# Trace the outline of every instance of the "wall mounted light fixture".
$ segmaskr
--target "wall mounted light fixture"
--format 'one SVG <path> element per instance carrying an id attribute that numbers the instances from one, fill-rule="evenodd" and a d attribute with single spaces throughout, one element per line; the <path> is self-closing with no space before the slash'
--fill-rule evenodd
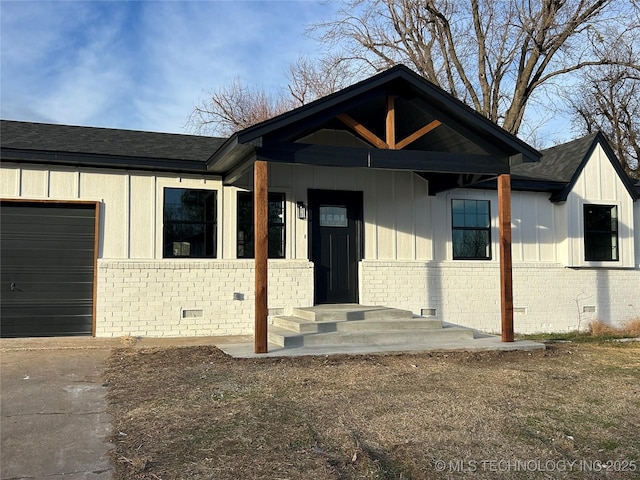
<path id="1" fill-rule="evenodd" d="M 297 209 L 297 218 L 303 220 L 307 219 L 307 208 L 304 202 L 300 201 L 296 203 Z"/>

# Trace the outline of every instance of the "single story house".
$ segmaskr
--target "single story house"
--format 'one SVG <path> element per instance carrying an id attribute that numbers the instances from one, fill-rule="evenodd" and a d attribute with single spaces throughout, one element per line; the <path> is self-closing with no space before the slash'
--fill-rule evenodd
<path id="1" fill-rule="evenodd" d="M 110 336 L 180 336 L 251 334 L 264 323 L 267 315 L 285 314 L 293 308 L 326 303 L 353 303 L 397 307 L 488 332 L 504 332 L 506 315 L 517 333 L 579 329 L 595 318 L 615 325 L 640 314 L 640 185 L 626 175 L 604 137 L 599 133 L 539 152 L 406 68 L 400 65 L 336 93 L 225 138 L 220 138 L 8 121 L 1 121 L 1 336 L 81 335 Z"/>

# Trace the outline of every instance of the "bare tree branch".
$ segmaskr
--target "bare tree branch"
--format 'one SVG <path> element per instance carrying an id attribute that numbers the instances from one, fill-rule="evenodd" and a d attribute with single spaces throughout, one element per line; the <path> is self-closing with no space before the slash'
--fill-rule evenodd
<path id="1" fill-rule="evenodd" d="M 313 30 L 329 51 L 337 44 L 345 54 L 379 70 L 397 63 L 405 63 L 432 82 L 442 87 L 512 133 L 518 132 L 525 117 L 527 105 L 535 93 L 544 88 L 554 79 L 602 65 L 625 65 L 631 67 L 639 64 L 640 46 L 623 62 L 589 40 L 594 31 L 605 32 L 638 43 L 632 30 L 639 27 L 630 20 L 637 7 L 637 0 L 509 0 L 498 2 L 491 0 L 471 0 L 467 2 L 452 0 L 349 0 L 334 20 L 313 26 Z"/>
<path id="2" fill-rule="evenodd" d="M 188 125 L 197 133 L 228 134 L 331 93 L 362 77 L 400 63 L 408 65 L 425 78 L 446 90 L 513 134 L 517 134 L 524 125 L 527 132 L 536 129 L 527 114 L 529 105 L 539 105 L 542 99 L 557 98 L 556 91 L 569 88 L 578 76 L 589 76 L 590 92 L 599 97 L 612 97 L 614 91 L 592 86 L 608 67 L 624 68 L 626 82 L 637 82 L 640 75 L 640 0 L 342 0 L 342 6 L 334 19 L 310 27 L 310 33 L 316 35 L 324 54 L 319 60 L 300 59 L 291 67 L 288 88 L 278 95 L 269 95 L 259 89 L 245 87 L 237 79 L 229 85 L 211 93 L 208 100 L 194 108 Z M 608 99 L 603 103 L 593 102 L 590 106 L 598 112 L 598 119 L 616 122 L 616 129 L 627 129 L 630 146 L 639 137 L 632 118 L 611 118 L 613 104 Z M 583 105 L 577 115 L 595 121 Z M 628 114 L 638 114 L 629 104 Z"/>

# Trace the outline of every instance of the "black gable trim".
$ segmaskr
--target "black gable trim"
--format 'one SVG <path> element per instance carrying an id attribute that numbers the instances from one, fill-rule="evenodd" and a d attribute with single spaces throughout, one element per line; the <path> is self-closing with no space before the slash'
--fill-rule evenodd
<path id="1" fill-rule="evenodd" d="M 288 112 L 236 133 L 239 142 L 244 144 L 277 130 L 288 126 L 311 116 L 336 107 L 344 108 L 344 103 L 351 101 L 356 97 L 365 95 L 370 91 L 385 87 L 389 93 L 393 93 L 394 84 L 398 79 L 410 84 L 417 94 L 426 94 L 441 109 L 473 123 L 476 127 L 488 130 L 501 141 L 516 150 L 520 151 L 531 161 L 537 161 L 540 156 L 539 152 L 527 144 L 478 113 L 470 107 L 425 79 L 404 65 L 397 65 L 387 70 L 344 89 Z"/>
<path id="2" fill-rule="evenodd" d="M 575 171 L 571 179 L 561 191 L 551 196 L 550 200 L 553 202 L 564 202 L 573 188 L 583 170 L 593 153 L 597 145 L 600 144 L 605 152 L 606 155 L 617 174 L 625 186 L 626 189 L 633 200 L 637 200 L 640 196 L 633 185 L 631 180 L 626 173 L 609 144 L 605 136 L 599 131 L 593 138 L 591 145 L 582 159 L 578 167 Z"/>
<path id="3" fill-rule="evenodd" d="M 386 94 L 403 96 L 409 98 L 422 99 L 449 119 L 449 122 L 465 130 L 462 134 L 488 148 L 499 157 L 505 157 L 508 164 L 510 158 L 520 157 L 524 162 L 538 162 L 541 155 L 538 151 L 478 113 L 446 92 L 403 65 L 398 65 L 344 89 L 236 133 L 223 144 L 207 161 L 209 170 L 224 174 L 234 169 L 237 162 L 246 157 L 246 151 L 241 155 L 236 152 L 240 147 L 264 148 L 287 142 L 291 143 L 353 107 Z"/>

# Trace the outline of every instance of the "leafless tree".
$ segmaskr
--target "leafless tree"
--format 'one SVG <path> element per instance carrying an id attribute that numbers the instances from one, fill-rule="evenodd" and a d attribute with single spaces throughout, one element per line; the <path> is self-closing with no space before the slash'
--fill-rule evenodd
<path id="1" fill-rule="evenodd" d="M 325 45 L 339 47 L 344 61 L 369 65 L 373 70 L 382 70 L 398 63 L 407 64 L 427 79 L 446 90 L 515 135 L 520 130 L 527 106 L 543 87 L 559 82 L 567 74 L 600 65 L 621 65 L 638 70 L 638 51 L 632 51 L 625 59 L 606 48 L 611 43 L 601 42 L 594 48 L 594 38 L 598 38 L 605 29 L 615 29 L 615 25 L 625 25 L 636 0 L 348 0 L 334 20 L 313 26 L 313 30 Z M 623 27 L 620 39 L 632 32 Z"/>
<path id="2" fill-rule="evenodd" d="M 190 120 L 191 129 L 199 133 L 229 133 L 330 93 L 356 80 L 399 63 L 405 64 L 433 83 L 446 90 L 510 132 L 517 134 L 524 125 L 530 133 L 536 126 L 526 125 L 525 116 L 528 106 L 538 103 L 556 103 L 556 88 L 568 85 L 566 79 L 589 69 L 609 65 L 622 66 L 636 72 L 640 71 L 639 48 L 628 49 L 623 56 L 615 47 L 622 42 L 637 42 L 636 34 L 640 26 L 637 20 L 638 0 L 342 0 L 343 6 L 333 20 L 310 26 L 310 34 L 316 35 L 324 56 L 316 63 L 303 58 L 291 69 L 288 90 L 273 98 L 260 90 L 243 86 L 237 81 L 228 87 L 212 92 L 209 99 L 195 109 Z"/>
<path id="3" fill-rule="evenodd" d="M 331 55 L 314 62 L 305 57 L 300 57 L 295 64 L 290 65 L 288 89 L 277 94 L 269 94 L 259 87 L 249 87 L 236 78 L 231 83 L 210 92 L 206 100 L 195 106 L 187 123 L 189 130 L 198 134 L 214 134 L 226 136 L 327 95 L 347 86 L 353 76 L 348 64 L 334 60 Z"/>
<path id="4" fill-rule="evenodd" d="M 306 57 L 299 57 L 297 64 L 291 65 L 289 73 L 290 79 L 288 86 L 288 90 L 299 106 L 335 92 L 349 85 L 356 74 L 352 66 L 338 57 L 330 54 L 325 57 L 313 61 Z"/>
<path id="5" fill-rule="evenodd" d="M 574 126 L 580 134 L 589 134 L 599 130 L 606 136 L 625 170 L 631 177 L 640 178 L 639 162 L 640 158 L 640 73 L 638 69 L 617 65 L 607 65 L 583 73 L 579 82 L 569 100 L 571 110 L 573 114 Z M 631 57 L 634 49 L 640 48 L 640 42 L 615 41 L 615 52 L 623 58 Z M 640 15 L 634 21 L 640 25 Z M 604 38 L 598 42 L 604 42 Z"/>
<path id="6" fill-rule="evenodd" d="M 607 137 L 615 153 L 622 163 L 625 170 L 631 177 L 640 178 L 640 171 L 638 164 L 640 157 L 640 77 L 626 69 L 611 67 L 600 76 L 588 75 L 578 90 L 579 94 L 572 102 L 574 117 L 579 132 L 585 134 L 593 133 L 599 130 Z"/>
<path id="7" fill-rule="evenodd" d="M 192 132 L 199 134 L 214 134 L 226 136 L 279 114 L 291 108 L 292 102 L 287 100 L 284 96 L 273 96 L 258 88 L 251 88 L 242 84 L 239 78 L 235 78 L 231 83 L 211 92 L 208 99 L 195 107 L 189 118 L 187 125 Z"/>

